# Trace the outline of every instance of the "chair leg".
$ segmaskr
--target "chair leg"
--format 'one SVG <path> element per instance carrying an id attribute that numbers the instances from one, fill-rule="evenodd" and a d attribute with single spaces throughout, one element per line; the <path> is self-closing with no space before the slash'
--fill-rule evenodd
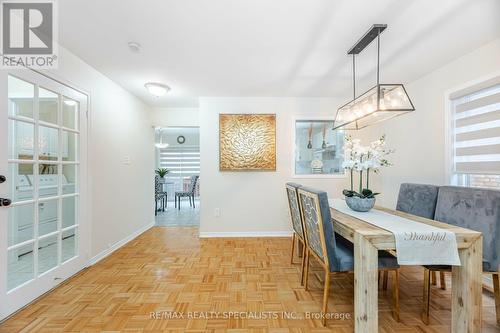
<path id="1" fill-rule="evenodd" d="M 304 243 L 300 242 L 298 242 L 297 245 L 297 251 L 300 258 L 304 257 L 303 256 L 305 246 Z"/>
<path id="2" fill-rule="evenodd" d="M 446 272 L 440 271 L 440 285 L 442 290 L 446 290 L 446 284 L 445 273 Z"/>
<path id="3" fill-rule="evenodd" d="M 177 195 L 175 195 L 174 200 L 175 198 L 174 203 L 174 207 L 177 208 Z"/>
<path id="4" fill-rule="evenodd" d="M 325 279 L 324 277 L 325 282 L 324 287 L 323 304 L 322 313 L 323 313 L 322 322 L 323 326 L 326 326 L 327 318 L 328 305 L 328 301 L 330 282 L 330 272 L 325 269 Z"/>
<path id="5" fill-rule="evenodd" d="M 181 200 L 181 196 L 179 196 L 178 199 L 178 210 L 180 210 Z"/>
<path id="6" fill-rule="evenodd" d="M 422 316 L 422 320 L 427 326 L 429 323 L 429 317 L 430 295 L 431 283 L 430 278 L 431 272 L 428 268 L 424 268 L 424 276 L 423 297 L 423 307 Z"/>
<path id="7" fill-rule="evenodd" d="M 195 208 L 195 199 L 194 195 L 192 196 L 193 208 Z"/>
<path id="8" fill-rule="evenodd" d="M 382 289 L 385 290 L 387 290 L 388 278 L 388 271 L 386 270 L 384 271 L 383 272 L 383 285 Z"/>
<path id="9" fill-rule="evenodd" d="M 306 249 L 305 268 L 304 276 L 305 280 L 304 285 L 306 292 L 308 289 L 308 282 L 309 270 L 309 266 L 310 256 L 309 251 L 310 250 Z"/>
<path id="10" fill-rule="evenodd" d="M 304 244 L 302 244 L 302 249 L 301 254 L 302 252 L 301 270 L 301 286 L 305 285 L 304 284 L 304 274 L 306 258 L 306 248 Z"/>
<path id="11" fill-rule="evenodd" d="M 397 270 L 394 270 L 394 278 L 392 283 L 393 285 L 393 300 L 394 308 L 393 313 L 393 317 L 398 323 L 400 320 L 400 314 L 399 293 L 399 269 L 395 269 Z"/>
<path id="12" fill-rule="evenodd" d="M 155 200 L 155 205 L 154 209 L 155 213 L 155 216 L 157 216 L 157 206 L 158 202 L 159 201 Z"/>
<path id="13" fill-rule="evenodd" d="M 500 274 L 496 273 L 492 275 L 493 280 L 494 294 L 495 301 L 496 315 L 497 324 L 500 325 L 500 290 L 499 275 Z"/>
<path id="14" fill-rule="evenodd" d="M 294 231 L 292 235 L 291 251 L 291 255 L 290 264 L 293 264 L 293 259 L 295 247 L 296 236 Z"/>
<path id="15" fill-rule="evenodd" d="M 431 271 L 431 284 L 433 285 L 437 285 L 437 276 L 436 271 Z"/>

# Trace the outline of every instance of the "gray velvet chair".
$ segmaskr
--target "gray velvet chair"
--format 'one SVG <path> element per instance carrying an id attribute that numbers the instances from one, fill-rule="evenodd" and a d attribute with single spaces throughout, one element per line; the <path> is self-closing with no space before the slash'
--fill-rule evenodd
<path id="1" fill-rule="evenodd" d="M 435 215 L 435 220 L 481 232 L 483 236 L 483 272 L 492 274 L 493 278 L 497 323 L 500 324 L 500 290 L 499 283 L 500 261 L 500 190 L 450 186 L 442 186 L 439 191 Z M 430 288 L 430 283 L 429 278 L 430 272 L 439 271 L 443 274 L 451 271 L 451 266 L 425 266 L 424 279 L 424 305 L 422 319 L 427 324 L 429 320 Z"/>
<path id="2" fill-rule="evenodd" d="M 291 257 L 290 261 L 292 265 L 293 263 L 295 249 L 295 245 L 301 245 L 300 251 L 301 261 L 301 285 L 303 285 L 304 280 L 304 276 L 305 256 L 306 246 L 303 223 L 302 215 L 300 209 L 300 204 L 298 198 L 298 190 L 301 186 L 300 184 L 292 183 L 288 182 L 290 183 L 286 183 L 286 189 L 290 212 L 293 231 L 292 240 L 291 253 Z"/>
<path id="3" fill-rule="evenodd" d="M 331 274 L 352 272 L 354 269 L 354 253 L 353 244 L 339 235 L 334 233 L 334 227 L 331 218 L 327 194 L 328 193 L 301 186 L 298 190 L 300 206 L 303 218 L 306 243 L 305 284 L 306 291 L 308 288 L 308 279 L 310 256 L 315 257 L 324 269 L 325 274 L 322 313 L 327 313 L 327 308 Z M 384 251 L 379 251 L 379 270 L 390 270 L 395 272 L 393 295 L 394 299 L 394 318 L 399 321 L 399 266 L 395 257 Z M 326 326 L 326 316 L 323 316 L 322 324 Z"/>
<path id="4" fill-rule="evenodd" d="M 437 201 L 439 186 L 423 184 L 403 183 L 400 186 L 396 209 L 397 210 L 412 214 L 418 216 L 430 219 L 434 219 Z"/>
<path id="5" fill-rule="evenodd" d="M 396 209 L 396 210 L 412 214 L 418 216 L 430 219 L 434 219 L 436 209 L 439 187 L 440 186 L 426 184 L 402 183 L 400 186 Z M 440 275 L 440 284 L 442 289 L 446 290 L 446 282 L 443 271 Z M 431 280 L 433 285 L 436 285 L 436 273 L 434 270 L 431 274 Z M 387 274 L 385 274 L 383 280 L 383 289 L 387 289 Z"/>

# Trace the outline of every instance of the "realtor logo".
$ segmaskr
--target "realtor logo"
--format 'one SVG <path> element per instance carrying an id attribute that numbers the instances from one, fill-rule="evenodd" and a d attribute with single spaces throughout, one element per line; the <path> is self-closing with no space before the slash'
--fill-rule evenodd
<path id="1" fill-rule="evenodd" d="M 1 30 L 2 67 L 6 68 L 19 67 L 42 68 L 55 68 L 57 58 L 56 54 L 57 44 L 56 36 L 55 3 L 51 0 L 38 1 L 32 0 L 30 2 L 10 0 L 3 0 L 1 3 L 1 15 L 2 19 Z"/>

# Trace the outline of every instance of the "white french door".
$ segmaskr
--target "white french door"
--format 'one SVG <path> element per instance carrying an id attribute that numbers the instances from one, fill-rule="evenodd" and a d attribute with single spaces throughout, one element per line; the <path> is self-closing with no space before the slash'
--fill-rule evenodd
<path id="1" fill-rule="evenodd" d="M 87 178 L 86 158 L 87 108 L 87 95 L 33 71 L 25 69 L 14 71 L 0 71 L 0 178 L 0 321 L 85 267 L 89 242 L 86 212 Z"/>

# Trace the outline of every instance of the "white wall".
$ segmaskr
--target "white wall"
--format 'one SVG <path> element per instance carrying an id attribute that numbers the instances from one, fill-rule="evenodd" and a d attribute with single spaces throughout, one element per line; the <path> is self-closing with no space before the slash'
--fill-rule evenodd
<path id="1" fill-rule="evenodd" d="M 91 212 L 90 216 L 91 230 L 91 258 L 105 250 L 110 246 L 154 222 L 153 174 L 154 162 L 154 133 L 151 127 L 150 108 L 134 96 L 68 51 L 61 47 L 59 53 L 59 69 L 50 71 L 49 75 L 89 92 L 91 97 L 89 141 L 89 160 L 90 176 L 89 183 L 91 198 Z M 130 157 L 131 165 L 125 165 L 123 161 L 126 156 Z"/>
<path id="2" fill-rule="evenodd" d="M 188 127 L 199 126 L 199 108 L 154 108 L 152 112 L 152 123 L 154 126 L 165 127 Z"/>
<path id="3" fill-rule="evenodd" d="M 399 186 L 403 182 L 410 182 L 436 184 L 446 184 L 445 155 L 445 95 L 448 91 L 462 86 L 466 83 L 492 74 L 500 70 L 500 38 L 472 52 L 467 54 L 411 83 L 406 85 L 407 90 L 416 107 L 416 111 L 363 130 L 359 135 L 363 139 L 374 139 L 383 133 L 387 135 L 388 146 L 395 148 L 397 152 L 389 158 L 395 165 L 384 170 L 375 182 L 375 190 L 382 193 L 378 198 L 378 202 L 388 207 L 395 207 Z"/>
<path id="4" fill-rule="evenodd" d="M 310 98 L 201 98 L 200 103 L 201 179 L 200 183 L 201 199 L 200 236 L 206 236 L 240 234 L 255 234 L 274 235 L 287 234 L 291 230 L 288 206 L 285 191 L 285 182 L 292 181 L 326 190 L 330 197 L 339 197 L 346 182 L 346 178 L 334 179 L 292 179 L 293 141 L 293 116 L 318 117 L 333 117 L 341 101 L 332 99 Z M 273 172 L 219 172 L 219 144 L 218 117 L 219 113 L 275 113 L 277 118 L 277 170 Z M 220 208 L 221 216 L 215 218 L 214 213 L 215 208 Z"/>

